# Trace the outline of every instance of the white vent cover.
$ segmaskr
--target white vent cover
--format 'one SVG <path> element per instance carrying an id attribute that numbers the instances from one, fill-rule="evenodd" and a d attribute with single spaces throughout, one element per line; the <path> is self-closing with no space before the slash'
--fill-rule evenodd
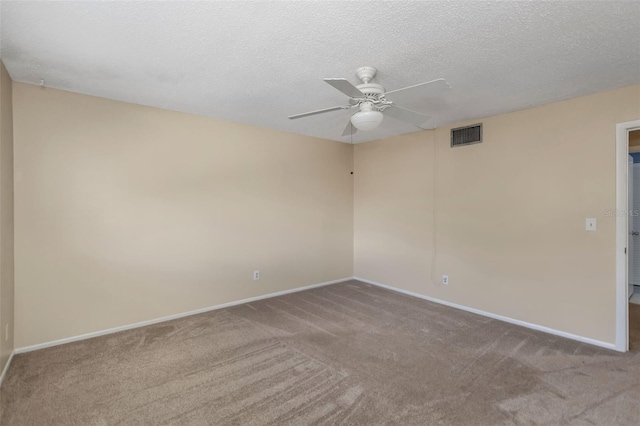
<path id="1" fill-rule="evenodd" d="M 479 124 L 451 129 L 451 147 L 464 146 L 472 144 L 481 143 L 482 141 L 482 125 L 480 122 Z"/>

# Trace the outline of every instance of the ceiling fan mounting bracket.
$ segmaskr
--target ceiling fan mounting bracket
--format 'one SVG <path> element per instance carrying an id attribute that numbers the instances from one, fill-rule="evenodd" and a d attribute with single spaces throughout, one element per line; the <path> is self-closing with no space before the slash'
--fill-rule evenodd
<path id="1" fill-rule="evenodd" d="M 373 67 L 364 66 L 366 67 L 361 67 L 357 69 L 356 74 L 361 81 L 366 84 L 374 77 L 377 71 L 377 69 Z"/>

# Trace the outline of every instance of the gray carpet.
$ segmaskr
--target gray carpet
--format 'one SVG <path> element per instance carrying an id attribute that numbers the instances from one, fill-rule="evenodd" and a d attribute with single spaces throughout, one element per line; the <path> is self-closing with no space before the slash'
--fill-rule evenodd
<path id="1" fill-rule="evenodd" d="M 305 425 L 310 424 L 399 425 L 640 425 L 640 350 L 620 354 L 420 300 L 354 281 L 302 292 L 16 356 L 1 391 L 1 425 Z M 640 347 L 640 305 L 631 305 L 633 346 Z"/>

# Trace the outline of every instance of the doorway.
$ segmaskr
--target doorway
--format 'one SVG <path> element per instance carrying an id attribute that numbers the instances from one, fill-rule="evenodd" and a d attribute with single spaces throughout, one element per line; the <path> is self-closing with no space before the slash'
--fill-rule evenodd
<path id="1" fill-rule="evenodd" d="M 628 250 L 640 251 L 640 229 L 635 229 L 634 197 L 638 199 L 640 207 L 640 187 L 634 188 L 633 179 L 635 159 L 629 153 L 637 148 L 630 148 L 630 137 L 631 133 L 640 129 L 640 120 L 617 124 L 616 129 L 616 342 L 615 346 L 616 350 L 624 352 L 629 351 L 629 299 L 631 295 L 630 279 L 635 280 L 635 271 L 629 269 L 635 267 L 635 264 L 630 264 Z M 638 231 L 638 235 L 631 234 Z M 640 226 L 640 217 L 637 224 Z M 635 143 L 635 132 L 633 142 Z"/>
<path id="2" fill-rule="evenodd" d="M 628 169 L 628 202 L 629 208 L 628 223 L 629 231 L 628 254 L 627 258 L 628 266 L 628 294 L 629 302 L 635 304 L 640 304 L 640 129 L 628 131 L 629 160 Z"/>

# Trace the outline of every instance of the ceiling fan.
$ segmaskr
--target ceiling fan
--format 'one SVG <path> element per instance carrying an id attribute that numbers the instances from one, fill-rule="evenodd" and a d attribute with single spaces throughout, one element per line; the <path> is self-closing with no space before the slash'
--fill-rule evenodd
<path id="1" fill-rule="evenodd" d="M 288 119 L 297 119 L 309 116 L 333 111 L 358 108 L 358 112 L 354 113 L 342 134 L 344 136 L 356 133 L 358 129 L 365 131 L 374 129 L 380 125 L 385 115 L 419 126 L 426 122 L 430 117 L 422 113 L 397 106 L 396 102 L 402 103 L 404 99 L 413 99 L 425 97 L 437 97 L 450 90 L 450 85 L 442 78 L 411 86 L 386 92 L 380 84 L 370 82 L 377 72 L 375 67 L 361 67 L 355 73 L 363 83 L 355 86 L 346 79 L 342 78 L 325 78 L 324 81 L 349 97 L 348 105 L 337 106 L 289 116 Z"/>

